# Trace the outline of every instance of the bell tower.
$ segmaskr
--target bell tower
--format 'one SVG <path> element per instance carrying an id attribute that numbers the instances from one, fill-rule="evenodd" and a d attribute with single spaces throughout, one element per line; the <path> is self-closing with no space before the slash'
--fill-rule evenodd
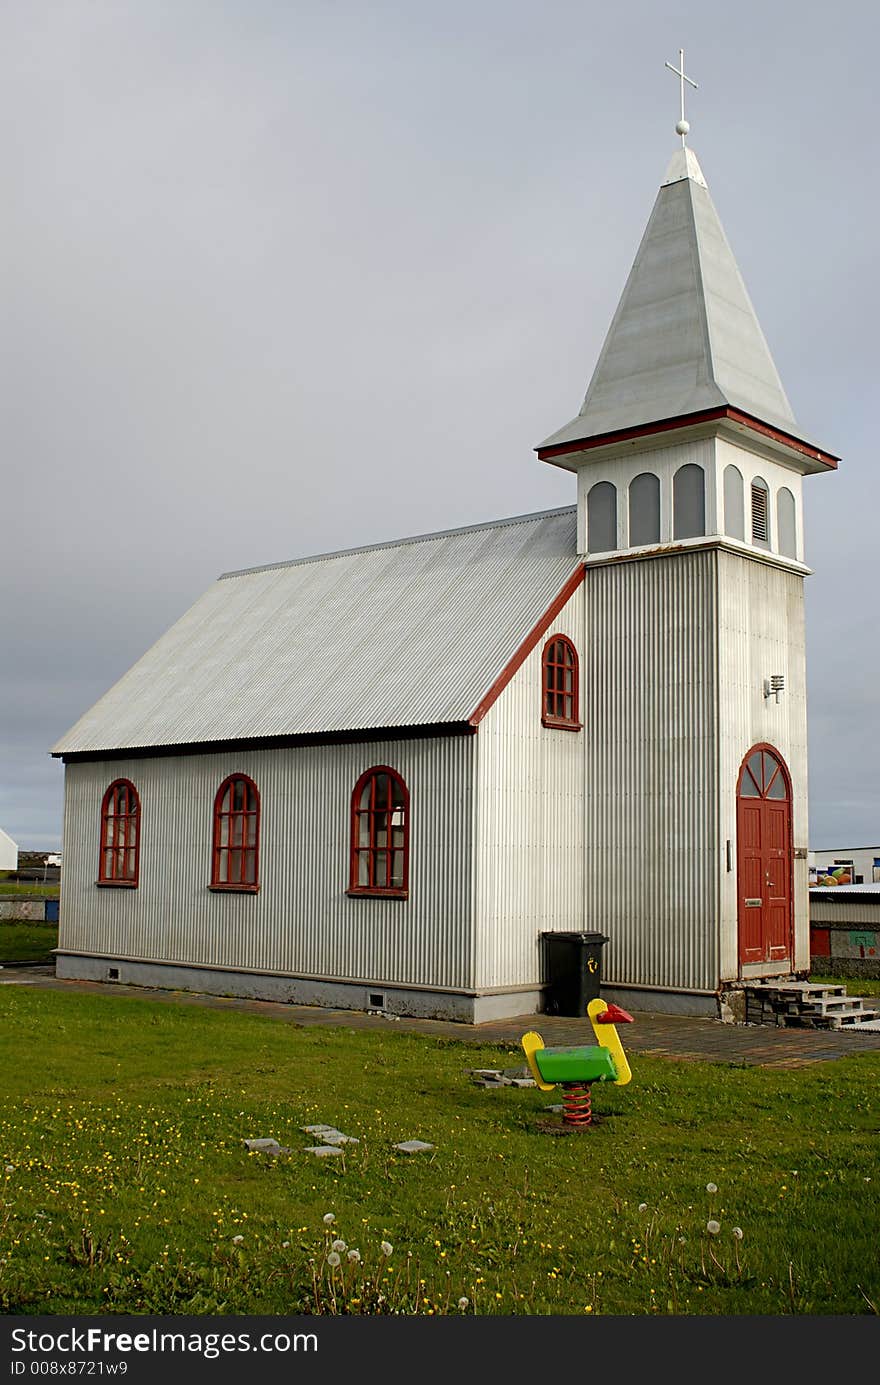
<path id="1" fill-rule="evenodd" d="M 577 473 L 578 547 L 585 565 L 584 690 L 586 926 L 614 934 L 607 984 L 613 997 L 634 1006 L 657 989 L 679 997 L 669 1004 L 698 1012 L 728 987 L 753 977 L 803 972 L 809 968 L 806 727 L 803 585 L 806 574 L 801 491 L 804 477 L 836 469 L 838 459 L 809 438 L 797 424 L 696 157 L 684 142 L 688 129 L 682 106 L 681 145 L 671 160 L 578 415 L 537 446 L 539 458 Z"/>

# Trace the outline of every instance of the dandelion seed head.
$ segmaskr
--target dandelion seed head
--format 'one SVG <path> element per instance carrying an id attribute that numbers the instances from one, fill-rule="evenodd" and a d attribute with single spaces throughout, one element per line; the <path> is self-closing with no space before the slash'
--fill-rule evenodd
<path id="1" fill-rule="evenodd" d="M 341 1239 L 337 1239 L 332 1242 L 331 1250 L 338 1252 L 345 1252 L 347 1248 L 347 1245 L 345 1241 Z"/>
<path id="2" fill-rule="evenodd" d="M 236 1245 L 242 1243 L 244 1239 L 243 1235 L 239 1234 L 232 1237 L 232 1243 Z"/>
<path id="3" fill-rule="evenodd" d="M 638 1211 L 643 1212 L 647 1210 L 647 1203 L 643 1202 L 638 1205 Z"/>
<path id="4" fill-rule="evenodd" d="M 339 1254 L 332 1250 L 327 1257 L 327 1263 L 332 1268 L 338 1267 L 341 1263 Z"/>
<path id="5" fill-rule="evenodd" d="M 466 1296 L 461 1296 L 458 1301 L 458 1305 L 459 1310 L 464 1311 L 469 1305 L 469 1300 Z"/>
<path id="6" fill-rule="evenodd" d="M 717 1235 L 720 1231 L 720 1225 L 715 1219 L 711 1219 L 707 1222 L 706 1227 L 707 1231 L 712 1235 Z"/>
<path id="7" fill-rule="evenodd" d="M 742 1240 L 744 1234 L 742 1228 L 738 1226 L 734 1226 L 732 1229 L 732 1233 L 734 1237 L 738 1240 Z"/>
<path id="8" fill-rule="evenodd" d="M 329 1226 L 333 1224 L 336 1220 L 335 1215 L 331 1212 L 325 1213 L 322 1219 L 325 1225 Z"/>
<path id="9" fill-rule="evenodd" d="M 711 1194 L 717 1193 L 717 1186 L 714 1182 L 709 1182 L 706 1186 L 706 1191 Z"/>
<path id="10" fill-rule="evenodd" d="M 386 1240 L 381 1241 L 381 1253 L 387 1258 L 392 1254 L 393 1248 L 392 1244 Z"/>
<path id="11" fill-rule="evenodd" d="M 347 1259 L 353 1263 L 361 1262 L 361 1254 L 356 1248 L 352 1248 L 347 1253 Z"/>

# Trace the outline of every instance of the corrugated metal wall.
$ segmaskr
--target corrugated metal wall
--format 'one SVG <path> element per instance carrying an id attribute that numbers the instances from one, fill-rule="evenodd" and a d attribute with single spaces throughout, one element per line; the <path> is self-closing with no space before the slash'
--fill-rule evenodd
<path id="1" fill-rule="evenodd" d="M 720 732 L 720 837 L 731 842 L 733 870 L 721 876 L 721 904 L 725 944 L 721 964 L 725 980 L 737 975 L 736 788 L 741 762 L 752 745 L 766 741 L 780 751 L 790 771 L 793 788 L 792 823 L 794 848 L 804 854 L 794 862 L 795 968 L 809 968 L 807 742 L 803 576 L 768 564 L 750 561 L 730 552 L 719 552 L 719 682 L 722 700 Z M 779 702 L 763 695 L 763 680 L 776 673 L 785 676 L 785 690 Z"/>
<path id="2" fill-rule="evenodd" d="M 581 929 L 583 917 L 583 733 L 542 727 L 542 648 L 556 633 L 572 638 L 581 656 L 581 697 L 584 684 L 583 635 L 583 590 L 580 586 L 481 723 L 477 736 L 475 875 L 478 984 L 483 987 L 519 986 L 540 981 L 539 933 L 544 930 Z"/>
<path id="3" fill-rule="evenodd" d="M 470 855 L 474 737 L 469 736 L 103 762 L 79 762 L 67 765 L 61 947 L 72 950 L 316 976 L 460 988 L 474 985 Z M 410 899 L 348 898 L 350 799 L 362 770 L 383 762 L 401 772 L 411 793 Z M 221 781 L 233 770 L 249 774 L 258 785 L 262 801 L 260 893 L 253 895 L 209 891 L 213 797 Z M 106 785 L 119 776 L 130 778 L 140 792 L 142 815 L 140 882 L 138 889 L 96 888 L 100 807 Z"/>
<path id="4" fill-rule="evenodd" d="M 717 783 L 714 747 L 716 696 L 716 553 L 710 549 L 588 567 L 585 580 L 585 729 L 585 928 L 604 932 L 610 939 L 602 955 L 605 981 L 689 989 L 714 989 L 718 975 L 718 881 Z"/>

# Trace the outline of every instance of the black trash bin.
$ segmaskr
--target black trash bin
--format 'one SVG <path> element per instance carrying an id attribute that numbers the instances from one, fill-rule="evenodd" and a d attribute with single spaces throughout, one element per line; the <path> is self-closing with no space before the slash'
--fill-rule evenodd
<path id="1" fill-rule="evenodd" d="M 542 936 L 545 990 L 545 1012 L 549 1014 L 577 1017 L 586 1015 L 589 1001 L 599 997 L 601 974 L 601 951 L 608 938 L 597 932 L 544 932 Z"/>

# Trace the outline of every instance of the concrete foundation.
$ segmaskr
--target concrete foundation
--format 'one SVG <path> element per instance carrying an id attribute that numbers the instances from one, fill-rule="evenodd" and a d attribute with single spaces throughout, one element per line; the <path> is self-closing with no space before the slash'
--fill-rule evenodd
<path id="1" fill-rule="evenodd" d="M 192 966 L 146 960 L 60 952 L 56 954 L 56 974 L 59 979 L 78 979 L 315 1006 L 340 1010 L 365 1011 L 376 1010 L 403 1017 L 443 1019 L 472 1024 L 536 1013 L 541 1008 L 542 992 L 540 987 L 473 993 L 445 991 L 374 983 L 353 982 Z"/>

